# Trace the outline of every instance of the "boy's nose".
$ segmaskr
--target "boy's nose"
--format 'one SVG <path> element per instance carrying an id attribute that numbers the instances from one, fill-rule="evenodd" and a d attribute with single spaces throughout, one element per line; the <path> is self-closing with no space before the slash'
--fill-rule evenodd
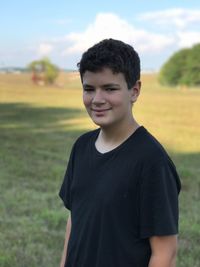
<path id="1" fill-rule="evenodd" d="M 98 104 L 105 103 L 104 95 L 102 91 L 100 90 L 96 90 L 92 101 L 94 104 Z"/>

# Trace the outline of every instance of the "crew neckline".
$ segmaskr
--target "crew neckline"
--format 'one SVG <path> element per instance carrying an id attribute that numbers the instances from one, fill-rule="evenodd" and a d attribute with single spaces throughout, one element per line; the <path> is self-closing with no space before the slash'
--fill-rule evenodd
<path id="1" fill-rule="evenodd" d="M 100 128 L 98 128 L 94 139 L 93 140 L 93 144 L 92 144 L 94 149 L 96 153 L 97 154 L 101 156 L 105 156 L 111 154 L 120 149 L 134 136 L 143 129 L 145 129 L 143 125 L 140 126 L 129 136 L 120 144 L 116 147 L 108 151 L 103 153 L 99 151 L 96 147 L 95 143 L 97 139 L 100 132 Z"/>

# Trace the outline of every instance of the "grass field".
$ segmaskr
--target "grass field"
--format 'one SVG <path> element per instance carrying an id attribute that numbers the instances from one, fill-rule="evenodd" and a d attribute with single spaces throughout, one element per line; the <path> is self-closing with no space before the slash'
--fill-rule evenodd
<path id="1" fill-rule="evenodd" d="M 38 87 L 33 85 L 28 74 L 15 75 L 11 74 L 0 74 L 0 267 L 55 267 L 59 265 L 63 244 L 67 213 L 58 197 L 58 193 L 63 177 L 72 144 L 81 133 L 95 128 L 88 118 L 82 104 L 81 93 L 81 85 L 77 73 L 62 73 L 59 78 L 57 87 Z M 174 161 L 182 181 L 182 191 L 180 197 L 180 235 L 179 240 L 178 267 L 200 267 L 200 261 L 200 145 L 200 89 L 172 88 L 162 87 L 157 83 L 156 75 L 142 75 L 143 85 L 141 95 L 134 108 L 135 117 L 138 121 L 152 132 L 163 144 Z"/>

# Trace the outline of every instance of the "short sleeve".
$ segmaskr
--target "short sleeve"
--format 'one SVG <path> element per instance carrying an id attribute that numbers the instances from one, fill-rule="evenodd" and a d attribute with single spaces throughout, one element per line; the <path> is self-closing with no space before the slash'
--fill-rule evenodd
<path id="1" fill-rule="evenodd" d="M 67 167 L 64 177 L 59 193 L 59 195 L 63 202 L 65 207 L 69 210 L 71 210 L 71 186 L 73 174 L 73 165 L 74 151 L 74 147 L 73 147 L 71 152 Z"/>
<path id="2" fill-rule="evenodd" d="M 141 238 L 145 238 L 153 236 L 160 236 L 178 234 L 178 196 L 180 189 L 180 181 L 174 165 L 170 158 L 166 158 L 156 162 L 149 168 L 143 173 L 140 191 L 139 223 L 139 234 Z"/>

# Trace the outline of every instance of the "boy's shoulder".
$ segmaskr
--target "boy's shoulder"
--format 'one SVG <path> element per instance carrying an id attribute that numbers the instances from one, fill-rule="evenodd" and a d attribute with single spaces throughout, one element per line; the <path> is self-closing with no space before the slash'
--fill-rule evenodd
<path id="1" fill-rule="evenodd" d="M 75 144 L 77 146 L 81 145 L 82 143 L 83 145 L 90 141 L 94 139 L 98 136 L 100 130 L 99 128 L 97 129 L 86 132 L 82 134 L 76 139 Z"/>
<path id="2" fill-rule="evenodd" d="M 140 156 L 139 159 L 141 160 L 143 168 L 143 172 L 144 178 L 148 174 L 160 175 L 161 178 L 164 174 L 166 177 L 170 177 L 170 173 L 172 174 L 171 176 L 172 178 L 173 176 L 176 181 L 178 190 L 180 192 L 181 184 L 178 173 L 177 172 L 176 167 L 168 152 L 160 142 L 149 132 L 145 129 L 142 136 L 140 140 L 141 141 L 140 146 L 139 152 Z"/>
<path id="3" fill-rule="evenodd" d="M 143 126 L 138 137 L 137 144 L 139 153 L 142 157 L 148 161 L 155 161 L 164 159 L 169 158 L 169 156 L 165 148 L 164 147 L 157 138 L 145 128 Z"/>

